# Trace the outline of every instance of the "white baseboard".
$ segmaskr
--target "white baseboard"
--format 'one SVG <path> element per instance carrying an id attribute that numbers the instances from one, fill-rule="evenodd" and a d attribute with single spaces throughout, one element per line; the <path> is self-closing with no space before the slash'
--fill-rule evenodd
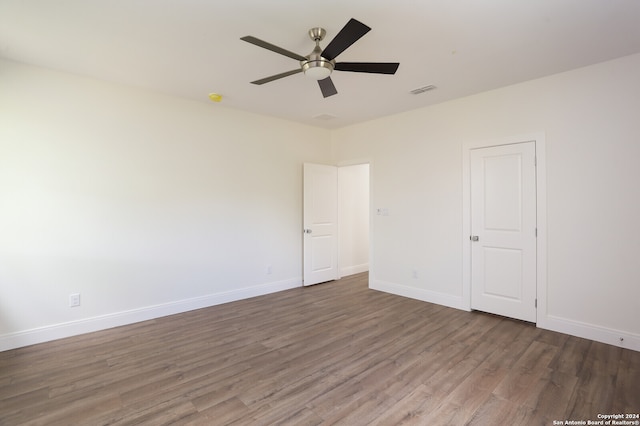
<path id="1" fill-rule="evenodd" d="M 369 287 L 372 289 L 398 295 L 423 301 L 463 310 L 466 310 L 462 302 L 462 298 L 446 294 L 399 284 L 386 282 L 378 280 L 370 280 Z"/>
<path id="2" fill-rule="evenodd" d="M 263 284 L 231 291 L 219 293 L 126 311 L 33 329 L 0 335 L 0 352 L 26 346 L 120 326 L 226 303 L 298 287 L 302 285 L 301 278 Z M 640 335 L 558 317 L 548 315 L 538 319 L 537 326 L 541 328 L 629 349 L 640 352 Z M 376 290 L 450 307 L 467 311 L 462 302 L 462 298 L 441 293 L 378 280 L 370 280 L 370 288 Z"/>
<path id="3" fill-rule="evenodd" d="M 574 336 L 612 345 L 640 352 L 640 335 L 558 317 L 548 315 L 544 317 L 538 317 L 537 327 Z M 370 280 L 370 288 L 376 290 L 437 304 L 468 311 L 462 302 L 462 298 L 436 292 L 378 280 Z"/>
<path id="4" fill-rule="evenodd" d="M 550 315 L 538 319 L 537 326 L 541 328 L 591 340 L 637 351 L 640 351 L 640 335 L 590 324 Z"/>
<path id="5" fill-rule="evenodd" d="M 369 270 L 369 266 L 368 262 L 363 264 L 346 267 L 342 267 L 340 270 L 341 277 L 344 277 L 364 272 L 366 272 Z"/>
<path id="6" fill-rule="evenodd" d="M 0 335 L 0 352 L 26 346 L 78 335 L 162 317 L 217 305 L 294 288 L 302 286 L 302 278 L 296 278 L 288 280 L 268 283 L 235 290 L 182 300 L 94 317 L 65 323 L 51 325 L 23 331 Z"/>

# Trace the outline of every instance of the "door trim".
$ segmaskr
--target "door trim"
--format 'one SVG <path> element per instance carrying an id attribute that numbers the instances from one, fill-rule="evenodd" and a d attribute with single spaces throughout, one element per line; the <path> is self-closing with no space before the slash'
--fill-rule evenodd
<path id="1" fill-rule="evenodd" d="M 547 223 L 546 212 L 547 208 L 546 197 L 546 144 L 544 132 L 478 141 L 467 141 L 462 144 L 462 220 L 462 279 L 462 300 L 463 308 L 469 311 L 471 310 L 471 243 L 469 239 L 471 232 L 471 207 L 470 154 L 472 149 L 483 148 L 534 141 L 536 148 L 536 205 L 537 227 L 536 261 L 537 313 L 537 323 L 543 322 L 547 314 Z"/>

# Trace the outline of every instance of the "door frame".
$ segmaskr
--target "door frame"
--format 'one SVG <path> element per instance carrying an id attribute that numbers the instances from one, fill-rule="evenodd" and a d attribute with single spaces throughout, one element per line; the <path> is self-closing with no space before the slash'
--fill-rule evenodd
<path id="1" fill-rule="evenodd" d="M 472 149 L 485 148 L 534 141 L 536 151 L 536 212 L 537 226 L 536 259 L 537 314 L 537 324 L 543 323 L 547 313 L 547 223 L 546 212 L 547 208 L 546 197 L 546 144 L 544 132 L 529 134 L 519 135 L 502 138 L 464 142 L 462 148 L 462 209 L 462 217 L 463 221 L 462 228 L 462 279 L 462 304 L 464 309 L 471 311 L 471 242 L 469 238 L 471 234 L 471 185 L 470 158 Z"/>

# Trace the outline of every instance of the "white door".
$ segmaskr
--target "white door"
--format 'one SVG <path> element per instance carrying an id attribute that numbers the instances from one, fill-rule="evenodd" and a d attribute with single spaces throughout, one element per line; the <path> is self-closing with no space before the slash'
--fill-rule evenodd
<path id="1" fill-rule="evenodd" d="M 304 164 L 303 223 L 304 228 L 303 232 L 304 238 L 303 249 L 304 253 L 303 268 L 303 284 L 306 286 L 323 282 L 339 279 L 338 268 L 337 213 L 338 190 L 337 167 L 313 164 Z"/>
<path id="2" fill-rule="evenodd" d="M 471 200 L 471 308 L 531 322 L 536 322 L 536 189 L 535 141 L 470 150 Z"/>

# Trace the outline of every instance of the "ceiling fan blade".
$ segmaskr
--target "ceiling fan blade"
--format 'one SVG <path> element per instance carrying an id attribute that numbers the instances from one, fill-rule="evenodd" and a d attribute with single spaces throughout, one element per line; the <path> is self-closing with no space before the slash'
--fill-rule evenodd
<path id="1" fill-rule="evenodd" d="M 337 90 L 334 85 L 331 79 L 331 77 L 327 77 L 327 78 L 321 80 L 317 80 L 324 98 L 337 94 Z"/>
<path id="2" fill-rule="evenodd" d="M 327 46 L 324 50 L 321 55 L 328 60 L 332 60 L 367 33 L 371 28 L 360 22 L 352 18 L 350 20 L 340 31 Z"/>
<path id="3" fill-rule="evenodd" d="M 368 73 L 391 74 L 395 74 L 399 66 L 399 63 L 386 63 L 364 62 L 340 62 L 335 64 L 334 70 L 356 72 Z"/>
<path id="4" fill-rule="evenodd" d="M 241 40 L 280 54 L 299 61 L 305 61 L 308 59 L 303 56 L 297 54 L 259 39 L 252 36 L 241 37 Z"/>
<path id="5" fill-rule="evenodd" d="M 260 85 L 279 79 L 292 75 L 302 72 L 302 71 L 301 67 L 297 69 L 278 74 L 258 80 L 250 82 L 253 84 Z"/>

